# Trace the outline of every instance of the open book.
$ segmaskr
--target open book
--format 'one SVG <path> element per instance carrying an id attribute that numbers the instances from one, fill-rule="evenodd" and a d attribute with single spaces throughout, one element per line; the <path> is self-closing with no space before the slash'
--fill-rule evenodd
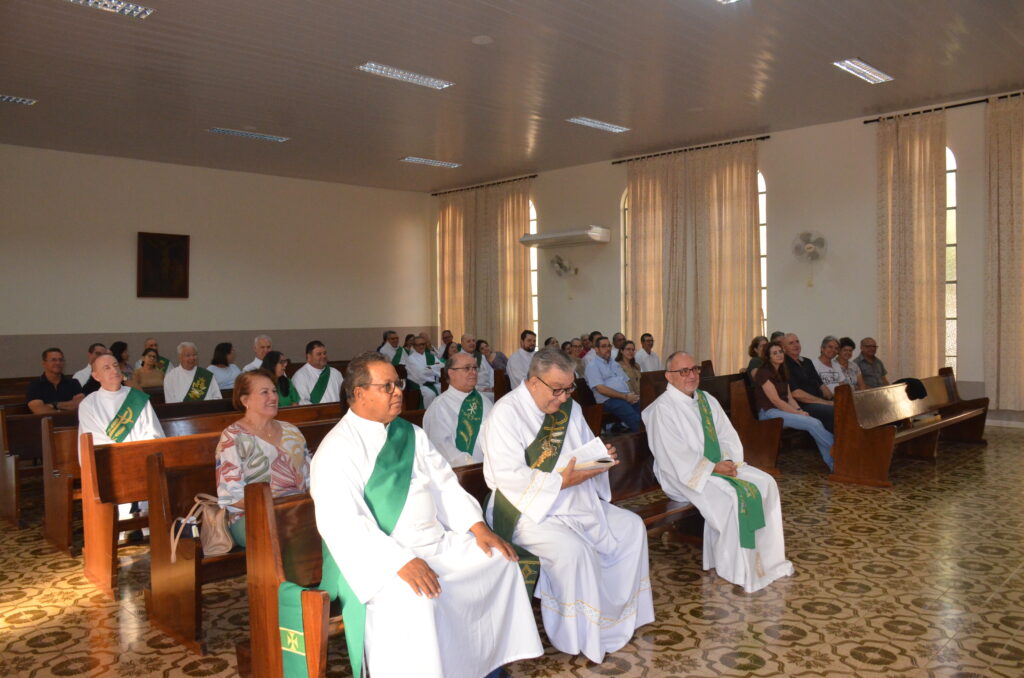
<path id="1" fill-rule="evenodd" d="M 576 457 L 575 469 L 585 469 L 597 467 L 612 466 L 615 462 L 609 455 L 605 444 L 599 436 L 568 454 L 564 452 L 559 456 L 566 461 L 555 470 L 561 472 L 567 465 L 569 459 Z"/>

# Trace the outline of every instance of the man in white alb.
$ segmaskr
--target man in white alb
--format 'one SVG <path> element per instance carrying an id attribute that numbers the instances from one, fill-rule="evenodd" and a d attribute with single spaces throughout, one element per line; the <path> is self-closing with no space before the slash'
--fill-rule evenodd
<path id="1" fill-rule="evenodd" d="M 461 335 L 461 351 L 471 355 L 475 360 L 478 370 L 478 377 L 476 389 L 481 395 L 492 403 L 494 402 L 494 389 L 495 377 L 493 368 L 477 349 L 477 343 L 474 335 L 468 333 Z"/>
<path id="2" fill-rule="evenodd" d="M 607 653 L 619 650 L 632 638 L 635 629 L 654 620 L 645 525 L 637 514 L 611 505 L 607 465 L 577 470 L 574 452 L 594 438 L 582 415 L 581 408 L 570 397 L 575 384 L 574 360 L 556 348 L 545 348 L 535 354 L 526 381 L 496 403 L 482 426 L 486 485 L 494 491 L 485 512 L 495 531 L 540 560 L 535 596 L 540 599 L 543 624 L 553 647 L 572 655 L 581 653 L 599 664 Z M 615 459 L 614 449 L 608 446 L 608 455 Z"/>
<path id="3" fill-rule="evenodd" d="M 478 502 L 462 488 L 447 461 L 433 448 L 423 430 L 398 417 L 402 407 L 402 392 L 395 368 L 379 353 L 367 353 L 354 358 L 348 366 L 345 388 L 350 409 L 320 444 L 311 464 L 311 492 L 315 505 L 317 525 L 329 552 L 321 585 L 333 596 L 340 594 L 354 676 L 360 675 L 364 652 L 369 674 L 377 678 L 408 677 L 481 677 L 509 662 L 542 654 L 542 647 L 513 549 L 485 525 Z M 365 618 L 364 635 L 356 627 Z"/>
<path id="4" fill-rule="evenodd" d="M 392 360 L 399 346 L 400 338 L 397 332 L 393 330 L 389 330 L 384 332 L 382 344 L 377 350 L 386 357 L 390 361 Z"/>
<path id="5" fill-rule="evenodd" d="M 654 343 L 654 337 L 649 333 L 644 333 L 641 337 L 640 343 L 641 345 L 640 349 L 636 352 L 635 359 L 642 372 L 655 371 L 659 371 L 663 369 L 661 360 L 657 353 L 653 351 Z"/>
<path id="6" fill-rule="evenodd" d="M 325 345 L 316 339 L 306 345 L 306 363 L 292 375 L 292 382 L 300 398 L 300 405 L 340 402 L 341 387 L 343 383 L 343 378 L 340 372 L 336 369 L 327 365 L 328 361 L 328 355 Z"/>
<path id="7" fill-rule="evenodd" d="M 483 456 L 479 435 L 483 419 L 490 411 L 493 403 L 476 391 L 478 368 L 472 355 L 460 352 L 453 355 L 446 366 L 450 387 L 433 400 L 424 415 L 423 428 L 434 447 L 446 458 L 453 467 L 482 462 Z"/>
<path id="8" fill-rule="evenodd" d="M 198 352 L 195 343 L 186 341 L 179 344 L 177 348 L 178 352 L 179 364 L 167 371 L 164 381 L 164 400 L 168 403 L 188 401 L 211 400 L 222 398 L 222 394 L 214 376 L 210 371 L 197 365 Z"/>
<path id="9" fill-rule="evenodd" d="M 272 340 L 268 335 L 262 334 L 255 337 L 253 343 L 254 359 L 241 370 L 244 372 L 253 371 L 261 368 L 264 359 L 267 354 L 272 348 Z"/>
<path id="10" fill-rule="evenodd" d="M 79 382 L 81 386 L 85 386 L 89 379 L 92 373 L 92 364 L 96 358 L 109 352 L 105 346 L 101 343 L 94 343 L 89 346 L 87 354 L 88 364 L 73 375 L 73 379 Z"/>
<path id="11" fill-rule="evenodd" d="M 405 387 L 420 391 L 422 408 L 428 408 L 436 397 L 440 394 L 440 387 L 441 363 L 429 348 L 428 341 L 420 335 L 414 339 L 412 352 L 406 358 L 407 383 Z"/>
<path id="12" fill-rule="evenodd" d="M 149 400 L 149 395 L 140 390 L 131 388 L 122 384 L 123 377 L 117 359 L 108 353 L 94 359 L 92 376 L 99 382 L 100 388 L 86 397 L 78 407 L 79 435 L 91 433 L 95 445 L 156 439 L 164 437 L 164 432 Z"/>
<path id="13" fill-rule="evenodd" d="M 511 389 L 514 389 L 526 379 L 530 364 L 533 357 L 536 346 L 536 334 L 529 330 L 523 330 L 520 335 L 520 348 L 509 357 L 506 369 L 506 373 L 509 377 Z"/>
<path id="14" fill-rule="evenodd" d="M 743 462 L 743 450 L 739 437 L 716 398 L 698 390 L 700 364 L 686 352 L 675 352 L 667 360 L 666 378 L 669 382 L 665 392 L 642 412 L 654 458 L 654 472 L 664 492 L 675 501 L 691 501 L 705 518 L 703 569 L 716 569 L 718 575 L 749 593 L 763 588 L 776 579 L 793 574 L 793 565 L 786 560 L 779 493 L 775 481 L 770 475 Z"/>

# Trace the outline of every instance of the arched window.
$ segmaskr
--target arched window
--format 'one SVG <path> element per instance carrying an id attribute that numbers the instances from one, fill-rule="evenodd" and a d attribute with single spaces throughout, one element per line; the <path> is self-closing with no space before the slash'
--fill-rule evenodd
<path id="1" fill-rule="evenodd" d="M 956 160 L 951 148 L 946 147 L 946 200 L 945 297 L 945 364 L 956 371 L 957 363 L 957 230 Z"/>
<path id="2" fill-rule="evenodd" d="M 529 247 L 530 265 L 530 289 L 532 309 L 532 331 L 539 336 L 538 272 L 538 248 L 534 247 Z M 530 210 L 529 233 L 534 234 L 538 233 L 537 226 L 537 214 L 535 206 L 532 200 L 530 202 Z"/>
<path id="3" fill-rule="evenodd" d="M 767 315 L 767 256 L 766 183 L 763 175 L 759 170 L 757 174 L 758 196 L 759 251 L 760 276 L 761 322 L 761 335 L 768 336 Z"/>

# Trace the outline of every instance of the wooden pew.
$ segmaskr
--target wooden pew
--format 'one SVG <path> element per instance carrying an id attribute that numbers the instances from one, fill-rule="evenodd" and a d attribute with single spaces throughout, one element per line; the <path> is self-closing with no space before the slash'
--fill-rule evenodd
<path id="1" fill-rule="evenodd" d="M 953 370 L 949 367 L 942 367 L 937 377 L 929 377 L 923 381 L 931 399 L 937 394 L 943 394 L 941 387 L 933 383 L 941 380 L 945 386 L 945 398 L 940 401 L 932 401 L 941 415 L 945 417 L 980 408 L 984 412 L 958 424 L 942 428 L 939 439 L 954 442 L 966 442 L 985 445 L 984 432 L 989 404 L 989 397 L 964 400 L 960 396 Z"/>
<path id="2" fill-rule="evenodd" d="M 647 433 L 643 431 L 604 438 L 605 442 L 614 446 L 620 463 L 608 471 L 613 503 L 639 514 L 648 530 L 664 531 L 681 519 L 700 514 L 690 502 L 677 502 L 667 497 L 661 489 L 654 474 L 653 467 L 654 458 L 649 446 Z"/>
<path id="3" fill-rule="evenodd" d="M 729 384 L 730 392 L 729 409 L 726 410 L 731 422 L 739 435 L 744 451 L 744 461 L 776 477 L 782 474 L 776 466 L 783 432 L 783 420 L 777 419 L 759 420 L 755 414 L 755 407 L 750 384 L 746 378 L 733 379 Z"/>
<path id="4" fill-rule="evenodd" d="M 0 516 L 16 528 L 23 528 L 21 511 L 22 505 L 21 489 L 30 477 L 38 477 L 43 473 L 40 431 L 40 420 L 47 415 L 25 414 L 10 414 L 13 408 L 0 408 Z M 64 424 L 77 424 L 77 414 L 73 412 L 49 413 L 50 418 L 55 416 Z"/>
<path id="5" fill-rule="evenodd" d="M 494 396 L 496 401 L 508 393 L 511 389 L 510 380 L 505 370 L 494 370 Z"/>

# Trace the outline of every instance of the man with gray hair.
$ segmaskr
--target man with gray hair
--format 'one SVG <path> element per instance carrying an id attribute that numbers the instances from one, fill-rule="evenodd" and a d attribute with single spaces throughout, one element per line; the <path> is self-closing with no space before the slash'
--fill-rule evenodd
<path id="1" fill-rule="evenodd" d="M 73 378 L 79 382 L 81 386 L 85 386 L 92 374 L 92 366 L 95 359 L 102 355 L 109 353 L 109 352 L 103 343 L 94 343 L 89 346 L 87 353 L 88 361 L 87 365 L 73 375 Z"/>
<path id="2" fill-rule="evenodd" d="M 168 403 L 220 399 L 222 395 L 219 387 L 212 373 L 208 370 L 197 365 L 198 359 L 198 352 L 195 344 L 185 340 L 179 344 L 177 348 L 179 361 L 178 365 L 168 370 L 164 382 L 164 400 Z"/>
<path id="3" fill-rule="evenodd" d="M 496 532 L 519 547 L 521 557 L 539 560 L 535 596 L 541 600 L 541 614 L 548 637 L 555 648 L 572 655 L 581 654 L 599 664 L 608 652 L 615 652 L 631 640 L 635 629 L 654 620 L 645 526 L 638 515 L 612 505 L 607 470 L 618 461 L 613 447 L 607 446 L 604 461 L 594 457 L 592 449 L 580 450 L 594 439 L 578 405 L 570 398 L 575 386 L 575 361 L 557 348 L 549 347 L 534 353 L 525 381 L 497 402 L 482 427 L 485 482 L 493 491 L 485 513 Z M 577 467 L 577 454 L 583 463 Z"/>
<path id="4" fill-rule="evenodd" d="M 479 434 L 482 422 L 492 407 L 491 401 L 480 394 L 476 389 L 479 369 L 472 355 L 458 351 L 449 360 L 447 366 L 449 387 L 433 400 L 427 408 L 423 418 L 423 428 L 433 444 L 446 458 L 453 467 L 482 462 L 483 454 Z"/>
<path id="5" fill-rule="evenodd" d="M 390 361 L 393 359 L 399 347 L 400 338 L 397 332 L 393 330 L 388 330 L 383 333 L 382 344 L 376 349 Z"/>
<path id="6" fill-rule="evenodd" d="M 241 370 L 244 372 L 253 371 L 261 368 L 264 359 L 267 354 L 272 348 L 272 340 L 267 334 L 260 334 L 255 337 L 253 343 L 254 359 Z"/>

